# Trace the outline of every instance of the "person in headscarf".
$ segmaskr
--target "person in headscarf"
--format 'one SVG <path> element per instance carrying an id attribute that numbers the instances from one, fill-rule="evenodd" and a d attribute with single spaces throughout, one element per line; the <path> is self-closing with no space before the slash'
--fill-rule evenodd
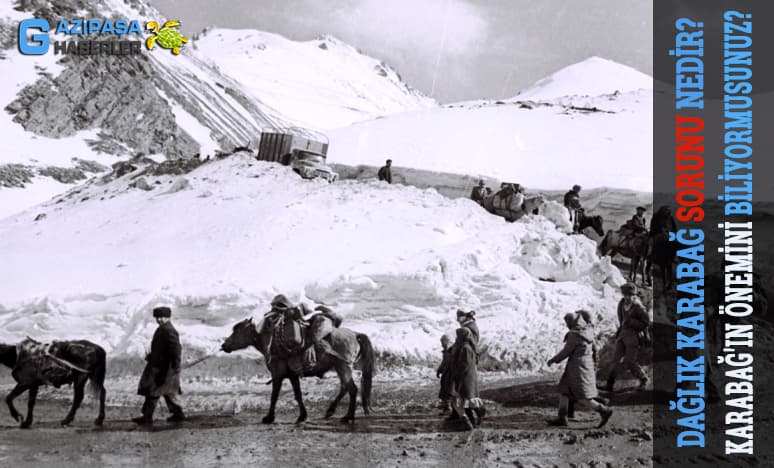
<path id="1" fill-rule="evenodd" d="M 593 358 L 593 328 L 588 327 L 581 314 L 573 313 L 567 313 L 564 318 L 565 324 L 570 331 L 566 335 L 564 348 L 547 362 L 549 366 L 567 359 L 567 363 L 557 388 L 560 394 L 558 417 L 547 422 L 550 426 L 568 426 L 567 415 L 569 402 L 571 398 L 579 402 L 585 403 L 600 414 L 601 420 L 598 427 L 603 427 L 612 415 L 613 410 L 593 399 L 598 395 L 596 386 L 595 369 Z"/>
<path id="2" fill-rule="evenodd" d="M 592 337 L 596 336 L 591 315 L 587 310 L 579 310 L 574 313 L 582 318 L 582 321 L 576 321 L 576 326 L 585 324 L 585 326 L 591 329 L 591 335 Z M 574 398 L 570 398 L 568 404 L 567 418 L 570 420 L 575 420 L 575 405 L 576 401 Z M 596 343 L 592 343 L 592 359 L 596 368 L 598 363 Z M 593 399 L 606 406 L 610 401 L 600 396 L 598 396 Z M 568 337 L 566 334 L 564 340 L 566 342 Z"/>
<path id="3" fill-rule="evenodd" d="M 456 340 L 453 347 L 452 364 L 452 390 L 451 390 L 453 410 L 463 421 L 470 431 L 480 423 L 480 418 L 474 410 L 483 406 L 479 398 L 477 368 L 477 348 L 475 339 L 470 328 L 462 326 L 456 330 Z"/>
<path id="4" fill-rule="evenodd" d="M 458 309 L 456 314 L 457 320 L 461 327 L 469 328 L 473 336 L 474 342 L 474 346 L 477 352 L 479 341 L 479 330 L 476 323 L 475 319 L 476 311 L 465 311 Z"/>

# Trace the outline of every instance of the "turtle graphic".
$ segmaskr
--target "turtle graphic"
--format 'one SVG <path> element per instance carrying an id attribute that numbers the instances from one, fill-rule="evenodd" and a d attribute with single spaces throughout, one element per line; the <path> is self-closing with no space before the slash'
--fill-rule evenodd
<path id="1" fill-rule="evenodd" d="M 156 44 L 165 49 L 171 49 L 172 54 L 177 55 L 180 53 L 180 48 L 190 40 L 185 37 L 175 28 L 181 24 L 177 21 L 166 21 L 159 30 L 159 24 L 155 21 L 151 21 L 146 24 L 146 29 L 153 32 L 155 34 L 147 38 L 146 43 L 146 47 L 150 50 Z"/>

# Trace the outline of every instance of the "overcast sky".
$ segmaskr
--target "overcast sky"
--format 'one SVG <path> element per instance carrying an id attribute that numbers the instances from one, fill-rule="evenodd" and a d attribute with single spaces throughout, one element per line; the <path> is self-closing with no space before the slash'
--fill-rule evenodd
<path id="1" fill-rule="evenodd" d="M 249 28 L 278 33 L 295 40 L 308 40 L 322 34 L 330 34 L 393 66 L 409 84 L 443 103 L 478 98 L 505 98 L 560 69 L 594 55 L 613 60 L 652 75 L 652 2 L 646 0 L 279 0 L 149 0 L 168 19 L 180 19 L 184 33 L 192 34 L 209 25 L 234 29 Z"/>

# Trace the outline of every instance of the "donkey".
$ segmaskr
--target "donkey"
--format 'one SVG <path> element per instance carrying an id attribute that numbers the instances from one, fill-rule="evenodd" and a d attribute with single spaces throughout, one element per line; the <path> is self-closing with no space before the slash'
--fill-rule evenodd
<path id="1" fill-rule="evenodd" d="M 272 353 L 271 343 L 273 332 L 273 326 L 263 326 L 263 321 L 256 324 L 251 317 L 238 323 L 232 328 L 232 333 L 224 342 L 221 347 L 224 352 L 229 353 L 252 346 L 262 353 L 272 378 L 272 391 L 269 412 L 261 421 L 266 425 L 275 421 L 275 407 L 284 378 L 290 380 L 300 413 L 296 424 L 306 421 L 307 417 L 300 386 L 300 378 L 306 375 L 322 376 L 328 370 L 335 370 L 340 380 L 340 390 L 326 411 L 325 417 L 329 419 L 335 412 L 338 404 L 345 394 L 349 393 L 349 406 L 346 415 L 341 418 L 341 422 L 353 422 L 355 415 L 357 388 L 352 377 L 354 365 L 360 364 L 362 370 L 361 385 L 361 394 L 363 410 L 366 415 L 370 414 L 371 404 L 370 397 L 375 360 L 373 347 L 368 336 L 345 328 L 335 328 L 328 337 L 332 347 L 339 355 L 347 359 L 346 361 L 328 354 L 318 355 L 315 367 L 309 372 L 302 375 L 291 369 L 289 357 Z"/>
<path id="2" fill-rule="evenodd" d="M 19 422 L 21 428 L 30 428 L 33 418 L 33 413 L 39 385 L 53 385 L 57 388 L 66 384 L 74 384 L 74 397 L 71 409 L 60 424 L 66 426 L 71 423 L 84 397 L 84 386 L 89 380 L 91 390 L 100 403 L 99 414 L 93 424 L 101 426 L 105 417 L 105 398 L 106 394 L 104 383 L 106 372 L 106 354 L 103 348 L 86 340 L 68 341 L 55 341 L 50 344 L 43 344 L 28 337 L 17 345 L 0 344 L 0 363 L 12 369 L 12 375 L 17 384 L 5 399 L 10 411 L 11 416 Z M 28 409 L 24 420 L 13 405 L 13 399 L 28 390 Z"/>

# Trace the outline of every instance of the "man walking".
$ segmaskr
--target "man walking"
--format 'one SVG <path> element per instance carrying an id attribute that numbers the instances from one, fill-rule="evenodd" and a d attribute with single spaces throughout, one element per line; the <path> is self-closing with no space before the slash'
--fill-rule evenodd
<path id="1" fill-rule="evenodd" d="M 146 358 L 147 363 L 140 380 L 138 387 L 138 394 L 146 397 L 142 409 L 142 416 L 133 419 L 134 423 L 146 425 L 152 424 L 154 411 L 159 400 L 162 395 L 171 414 L 166 420 L 172 422 L 179 422 L 185 420 L 183 410 L 178 401 L 178 395 L 182 393 L 180 386 L 181 360 L 181 346 L 178 333 L 171 323 L 171 309 L 167 307 L 156 307 L 153 311 L 153 315 L 159 325 L 153 336 L 150 352 Z"/>
<path id="2" fill-rule="evenodd" d="M 381 181 L 385 181 L 390 184 L 392 183 L 391 170 L 392 159 L 387 159 L 385 166 L 381 167 L 378 172 L 378 179 Z"/>
<path id="3" fill-rule="evenodd" d="M 650 322 L 650 318 L 645 308 L 636 295 L 637 287 L 632 283 L 627 283 L 620 287 L 623 297 L 619 303 L 617 311 L 619 326 L 616 336 L 615 350 L 606 384 L 600 388 L 607 391 L 613 391 L 616 376 L 622 370 L 629 369 L 635 377 L 639 379 L 639 389 L 646 389 L 648 378 L 644 371 L 637 363 L 637 359 L 639 348 L 639 334 L 646 330 Z"/>

